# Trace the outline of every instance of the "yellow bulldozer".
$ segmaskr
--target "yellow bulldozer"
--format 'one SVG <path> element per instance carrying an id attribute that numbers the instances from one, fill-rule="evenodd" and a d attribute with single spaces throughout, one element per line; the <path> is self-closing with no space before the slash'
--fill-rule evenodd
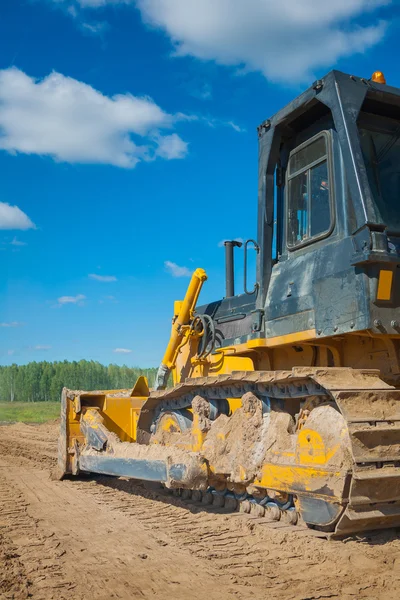
<path id="1" fill-rule="evenodd" d="M 335 536 L 400 525 L 400 89 L 388 86 L 381 71 L 366 79 L 333 70 L 259 127 L 258 239 L 244 242 L 244 293 L 234 295 L 234 252 L 240 241 L 226 241 L 226 290 L 224 299 L 200 307 L 197 300 L 207 276 L 203 269 L 195 270 L 183 301 L 175 301 L 171 336 L 152 390 L 142 376 L 130 390 L 88 391 L 63 390 L 59 452 L 60 476 L 85 472 L 120 476 L 157 483 L 191 501 L 212 504 L 226 511 L 240 510 L 307 526 Z M 256 249 L 256 283 L 248 289 L 248 249 Z"/>

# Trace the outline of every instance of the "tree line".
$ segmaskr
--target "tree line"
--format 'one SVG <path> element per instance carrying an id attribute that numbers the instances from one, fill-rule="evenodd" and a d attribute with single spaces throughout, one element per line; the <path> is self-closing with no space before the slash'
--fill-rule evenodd
<path id="1" fill-rule="evenodd" d="M 120 366 L 113 364 L 106 366 L 96 361 L 81 360 L 71 362 L 67 361 L 59 362 L 32 362 L 25 365 L 13 364 L 9 366 L 0 366 L 0 401 L 22 401 L 26 402 L 51 401 L 58 401 L 63 387 L 82 390 L 119 389 L 128 389 L 132 387 L 138 377 L 142 375 L 147 376 L 150 388 L 154 383 L 157 369 L 153 368 L 145 369 L 136 367 Z"/>

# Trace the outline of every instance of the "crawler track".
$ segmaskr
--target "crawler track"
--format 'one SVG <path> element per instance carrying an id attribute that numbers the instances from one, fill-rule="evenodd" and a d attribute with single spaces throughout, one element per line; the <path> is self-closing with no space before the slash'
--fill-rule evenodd
<path id="1" fill-rule="evenodd" d="M 345 535 L 366 530 L 400 526 L 400 391 L 388 385 L 380 379 L 377 371 L 351 369 L 295 368 L 290 371 L 262 372 L 238 372 L 231 374 L 187 380 L 171 389 L 152 393 L 143 408 L 139 422 L 142 442 L 148 442 L 163 411 L 177 411 L 189 408 L 194 398 L 199 395 L 209 402 L 214 410 L 218 410 L 218 403 L 224 402 L 226 398 L 240 398 L 249 391 L 265 401 L 278 403 L 279 410 L 290 411 L 293 403 L 314 398 L 334 404 L 345 419 L 349 435 L 349 450 L 352 455 L 352 468 L 348 478 L 348 496 L 343 503 L 344 509 L 333 530 L 336 535 Z M 292 521 L 296 522 L 298 518 L 292 516 Z"/>

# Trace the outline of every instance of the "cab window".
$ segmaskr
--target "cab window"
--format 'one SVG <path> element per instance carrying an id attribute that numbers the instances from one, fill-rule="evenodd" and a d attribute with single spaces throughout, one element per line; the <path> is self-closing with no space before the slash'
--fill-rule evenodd
<path id="1" fill-rule="evenodd" d="M 332 224 L 330 201 L 330 179 L 328 161 L 328 151 L 327 134 L 322 134 L 291 152 L 288 165 L 287 198 L 287 244 L 290 249 L 304 244 L 329 232 Z"/>

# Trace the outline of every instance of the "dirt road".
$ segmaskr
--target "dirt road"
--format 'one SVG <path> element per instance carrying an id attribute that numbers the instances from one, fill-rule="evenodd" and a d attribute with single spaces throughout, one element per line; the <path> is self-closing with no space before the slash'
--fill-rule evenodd
<path id="1" fill-rule="evenodd" d="M 263 599 L 270 596 L 284 600 L 316 600 L 328 598 L 398 600 L 400 584 L 400 532 L 392 531 L 344 541 L 329 541 L 308 536 L 287 527 L 277 528 L 244 515 L 227 515 L 207 512 L 201 507 L 184 505 L 178 498 L 160 497 L 131 481 L 101 477 L 59 482 L 51 480 L 50 473 L 55 464 L 57 424 L 37 426 L 16 424 L 0 427 L 0 599 L 11 599 L 118 599 L 155 598 L 166 600 Z"/>

